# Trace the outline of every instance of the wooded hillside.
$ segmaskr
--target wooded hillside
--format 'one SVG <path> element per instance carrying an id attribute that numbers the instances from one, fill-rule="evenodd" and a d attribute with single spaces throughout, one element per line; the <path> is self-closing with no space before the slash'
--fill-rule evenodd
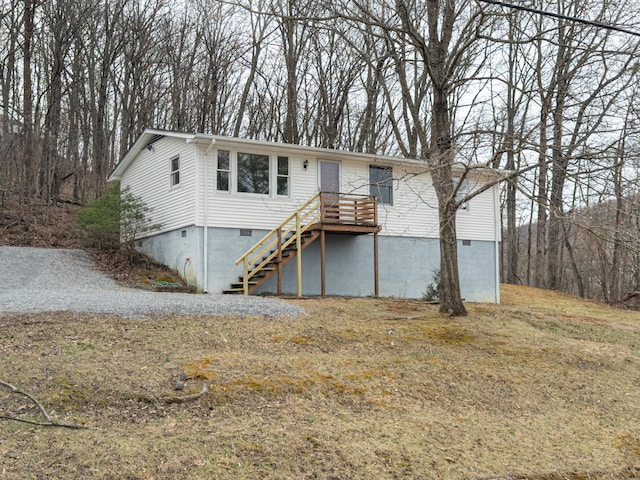
<path id="1" fill-rule="evenodd" d="M 255 2 L 196 0 L 175 3 L 162 0 L 6 0 L 0 4 L 0 193 L 19 196 L 19 222 L 26 233 L 32 228 L 36 203 L 53 204 L 61 197 L 81 202 L 100 194 L 111 169 L 145 127 L 236 136 L 423 159 L 436 178 L 443 230 L 463 200 L 451 180 L 450 165 L 489 166 L 517 173 L 505 184 L 503 261 L 505 281 L 568 291 L 613 302 L 640 286 L 637 205 L 639 147 L 638 36 L 633 31 L 640 8 L 636 2 L 599 0 L 533 0 L 527 10 L 466 0 L 383 1 L 374 3 L 259 0 Z M 529 224 L 527 239 L 518 235 L 518 227 Z"/>

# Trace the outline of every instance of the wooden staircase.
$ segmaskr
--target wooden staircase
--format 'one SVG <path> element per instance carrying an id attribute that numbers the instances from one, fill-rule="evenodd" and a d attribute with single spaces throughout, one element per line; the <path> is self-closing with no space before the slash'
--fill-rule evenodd
<path id="1" fill-rule="evenodd" d="M 263 261 L 269 260 L 261 269 L 252 269 L 246 286 L 249 294 L 253 293 L 256 289 L 274 275 L 278 273 L 278 266 L 282 269 L 286 264 L 297 256 L 298 249 L 296 243 L 294 242 L 281 250 L 281 257 L 276 256 L 272 258 L 272 254 L 277 252 L 269 252 L 269 255 L 264 257 Z M 303 250 L 320 236 L 320 231 L 307 231 L 301 236 L 300 249 Z M 239 277 L 239 281 L 232 283 L 229 289 L 224 290 L 223 293 L 230 294 L 243 294 L 245 291 L 244 275 Z"/>
<path id="2" fill-rule="evenodd" d="M 240 257 L 235 263 L 243 265 L 243 272 L 238 281 L 232 283 L 229 289 L 223 290 L 224 294 L 250 294 L 275 274 L 278 276 L 278 294 L 282 294 L 282 268 L 293 259 L 297 258 L 298 282 L 298 296 L 301 296 L 301 251 L 327 231 L 344 234 L 359 234 L 376 233 L 381 229 L 377 224 L 377 203 L 375 197 L 339 194 L 335 193 L 317 193 L 297 210 Z"/>

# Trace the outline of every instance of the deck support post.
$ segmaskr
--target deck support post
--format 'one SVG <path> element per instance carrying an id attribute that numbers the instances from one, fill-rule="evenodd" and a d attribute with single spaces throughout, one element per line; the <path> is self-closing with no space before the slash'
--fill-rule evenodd
<path id="1" fill-rule="evenodd" d="M 248 263 L 246 259 L 244 261 L 243 288 L 243 292 L 244 296 L 249 294 L 249 290 L 248 283 L 249 282 L 248 275 Z"/>
<path id="2" fill-rule="evenodd" d="M 320 233 L 321 237 L 320 238 L 321 242 L 320 246 L 321 266 L 321 296 L 324 298 L 326 295 L 326 285 L 325 281 L 326 277 L 326 269 L 325 271 L 326 265 L 326 233 L 324 229 Z"/>
<path id="3" fill-rule="evenodd" d="M 379 297 L 379 287 L 378 264 L 378 233 L 374 233 L 374 293 L 375 297 Z"/>
<path id="4" fill-rule="evenodd" d="M 278 251 L 277 262 L 276 266 L 277 278 L 277 295 L 280 296 L 282 295 L 282 232 L 280 227 L 277 231 Z"/>
<path id="5" fill-rule="evenodd" d="M 299 210 L 296 214 L 296 241 L 297 269 L 297 296 L 302 298 L 302 274 L 301 237 L 301 232 L 300 214 Z"/>

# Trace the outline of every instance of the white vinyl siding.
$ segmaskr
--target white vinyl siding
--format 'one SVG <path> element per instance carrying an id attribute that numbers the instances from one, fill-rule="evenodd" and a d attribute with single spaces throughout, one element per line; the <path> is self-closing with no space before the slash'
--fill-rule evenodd
<path id="1" fill-rule="evenodd" d="M 431 176 L 425 170 L 414 165 L 393 165 L 393 205 L 378 204 L 378 221 L 383 227 L 380 235 L 408 237 L 416 237 L 439 238 L 438 203 Z M 467 210 L 459 210 L 457 216 L 458 238 L 463 239 L 495 241 L 496 227 L 493 203 L 493 188 L 469 200 Z M 369 172 L 367 163 L 351 161 L 342 163 L 343 181 L 342 189 L 343 193 L 369 194 Z M 470 175 L 467 178 L 467 188 L 470 193 L 484 183 L 483 177 Z"/>
<path id="2" fill-rule="evenodd" d="M 131 192 L 142 199 L 152 210 L 149 215 L 153 222 L 162 224 L 161 231 L 167 231 L 195 223 L 195 211 L 193 202 L 195 186 L 195 149 L 193 145 L 185 144 L 185 139 L 166 137 L 155 142 L 153 151 L 143 149 L 122 175 L 121 184 L 122 188 L 129 187 Z M 179 169 L 180 175 L 179 188 L 171 186 L 171 159 L 179 158 Z"/>
<path id="3" fill-rule="evenodd" d="M 500 232 L 499 219 L 496 219 L 494 198 L 495 192 L 500 186 L 495 186 L 474 197 L 468 203 L 467 210 L 458 210 L 457 215 L 457 235 L 458 239 L 481 240 L 495 241 L 497 234 L 499 238 Z M 480 186 L 484 184 L 482 177 L 477 178 L 467 177 L 468 187 L 468 192 L 471 193 Z"/>
<path id="4" fill-rule="evenodd" d="M 142 150 L 123 175 L 122 186 L 130 185 L 133 193 L 142 197 L 151 208 L 153 221 L 163 223 L 163 231 L 194 224 L 228 228 L 270 230 L 274 228 L 318 191 L 318 157 L 290 151 L 267 150 L 262 153 L 269 155 L 273 166 L 270 179 L 274 188 L 266 195 L 221 191 L 217 191 L 218 169 L 217 156 L 219 150 L 228 150 L 232 159 L 238 150 L 247 152 L 246 148 L 236 149 L 232 142 L 225 142 L 215 148 L 186 142 L 179 138 L 166 138 L 156 142 L 154 152 Z M 378 219 L 383 228 L 380 235 L 405 237 L 439 238 L 438 204 L 431 178 L 420 166 L 397 163 L 381 165 L 393 167 L 393 205 L 378 204 Z M 459 210 L 457 216 L 458 238 L 466 240 L 481 240 L 496 241 L 495 187 L 469 200 L 468 210 Z M 342 193 L 370 195 L 369 159 L 345 159 L 335 155 L 331 160 L 340 162 L 340 189 Z M 276 187 L 279 177 L 277 167 L 279 156 L 288 158 L 288 196 L 277 195 Z M 170 188 L 167 178 L 168 161 L 180 156 L 180 188 Z M 470 174 L 467 181 L 470 193 L 481 184 L 484 177 Z M 229 186 L 236 182 L 233 163 L 231 161 Z M 200 150 L 199 173 L 195 172 L 196 148 Z M 304 160 L 309 162 L 308 169 L 304 169 Z"/>
<path id="5" fill-rule="evenodd" d="M 206 157 L 209 164 L 206 186 L 201 190 L 207 192 L 207 224 L 212 227 L 270 230 L 274 228 L 318 191 L 318 158 L 289 155 L 289 179 L 290 197 L 259 195 L 249 195 L 240 193 L 220 195 L 216 194 L 214 186 L 216 181 L 215 154 L 211 153 Z M 378 204 L 378 219 L 383 228 L 380 235 L 393 236 L 439 238 L 439 226 L 437 200 L 430 175 L 414 166 L 393 165 L 394 178 L 402 180 L 393 182 L 393 205 Z M 489 190 L 471 200 L 469 211 L 459 211 L 457 217 L 459 239 L 495 241 L 495 224 L 493 208 L 493 191 Z M 341 193 L 370 195 L 369 163 L 351 160 L 341 160 Z M 478 179 L 469 178 L 468 183 L 470 190 L 478 183 Z M 305 171 L 303 165 L 305 159 L 309 160 L 309 167 Z"/>
<path id="6" fill-rule="evenodd" d="M 317 176 L 315 168 L 315 160 L 309 157 L 277 154 L 269 152 L 274 162 L 273 166 L 277 167 L 278 156 L 288 157 L 288 174 L 287 178 L 288 196 L 277 194 L 276 186 L 279 177 L 276 167 L 272 173 L 273 189 L 270 195 L 249 194 L 240 192 L 216 192 L 215 187 L 216 176 L 215 161 L 217 153 L 211 152 L 206 155 L 207 162 L 205 185 L 201 186 L 207 201 L 207 216 L 206 223 L 211 227 L 270 230 L 274 228 L 317 192 Z M 220 147 L 232 151 L 231 156 L 236 155 L 232 145 L 225 145 Z M 309 160 L 310 166 L 305 170 L 303 166 L 305 158 Z"/>

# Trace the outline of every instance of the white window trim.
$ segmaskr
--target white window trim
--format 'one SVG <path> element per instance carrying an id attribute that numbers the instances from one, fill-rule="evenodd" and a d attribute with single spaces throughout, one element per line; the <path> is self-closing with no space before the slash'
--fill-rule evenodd
<path id="1" fill-rule="evenodd" d="M 179 154 L 178 156 L 174 156 L 169 159 L 169 187 L 171 190 L 175 189 L 180 188 L 182 179 L 181 176 L 181 160 Z M 178 167 L 175 171 L 173 168 L 173 164 L 174 160 L 178 160 Z M 176 172 L 178 175 L 178 182 L 174 183 L 174 176 Z"/>
<path id="2" fill-rule="evenodd" d="M 469 192 L 469 184 L 468 177 L 466 177 L 462 180 L 462 184 L 459 189 L 456 196 L 456 203 L 458 200 L 458 198 L 467 196 Z M 470 201 L 467 201 L 460 205 L 456 212 L 469 212 L 470 208 Z M 454 188 L 460 181 L 460 177 L 453 177 L 454 184 Z"/>
<path id="3" fill-rule="evenodd" d="M 285 154 L 266 152 L 251 148 L 241 150 L 230 147 L 221 146 L 217 148 L 213 159 L 215 167 L 214 172 L 214 190 L 215 194 L 224 195 L 239 195 L 244 197 L 248 197 L 276 199 L 290 199 L 292 194 L 292 172 L 291 168 L 292 162 L 291 156 Z M 269 192 L 265 194 L 252 192 L 244 192 L 238 191 L 238 153 L 267 156 L 269 160 Z M 229 152 L 229 190 L 217 190 L 218 156 L 218 152 L 221 150 Z M 278 195 L 277 191 L 278 167 L 278 157 L 286 157 L 288 160 L 288 195 Z"/>
<path id="4" fill-rule="evenodd" d="M 270 187 L 273 186 L 274 188 L 274 197 L 279 198 L 290 198 L 291 194 L 291 159 L 289 155 L 283 155 L 277 154 L 269 161 L 273 162 L 273 178 L 270 178 Z M 278 194 L 278 178 L 285 177 L 287 178 L 287 195 L 282 195 Z M 278 174 L 278 163 L 279 157 L 287 158 L 287 174 L 286 176 Z"/>
<path id="5" fill-rule="evenodd" d="M 214 159 L 215 164 L 214 173 L 214 187 L 215 192 L 228 195 L 232 193 L 232 187 L 233 189 L 232 181 L 233 175 L 232 173 L 233 169 L 233 165 L 232 156 L 234 152 L 227 148 L 220 148 L 215 150 Z M 229 166 L 228 170 L 218 170 L 218 156 L 220 151 L 227 151 L 229 155 Z M 224 171 L 228 172 L 228 190 L 219 190 L 218 187 L 218 179 L 217 179 L 219 171 Z"/>
<path id="6" fill-rule="evenodd" d="M 390 207 L 394 206 L 395 200 L 395 195 L 394 190 L 395 192 L 393 177 L 393 166 L 388 165 L 370 164 L 368 165 L 369 183 L 369 193 L 371 196 L 371 188 L 375 185 L 371 183 L 371 168 L 388 169 L 391 173 L 391 177 L 390 202 L 386 203 L 379 201 L 378 205 L 386 207 Z"/>

